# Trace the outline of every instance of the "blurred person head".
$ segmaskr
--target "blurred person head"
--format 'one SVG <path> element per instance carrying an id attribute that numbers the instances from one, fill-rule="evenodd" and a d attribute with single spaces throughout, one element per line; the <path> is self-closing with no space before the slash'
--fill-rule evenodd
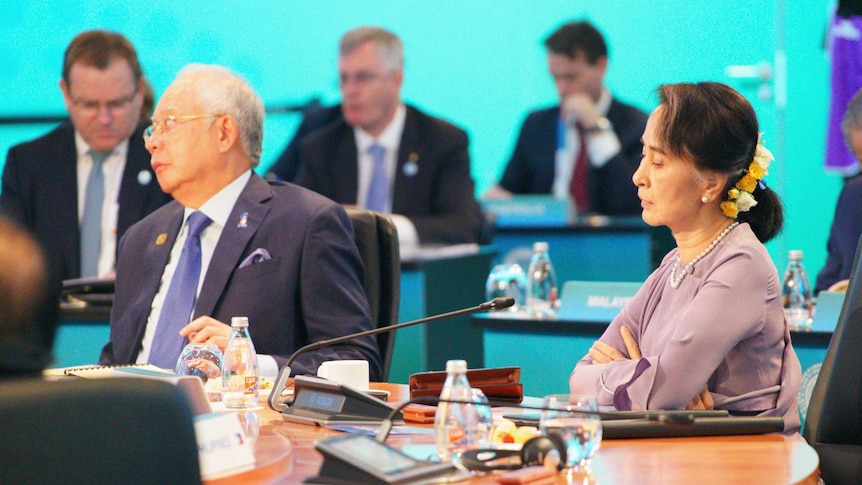
<path id="1" fill-rule="evenodd" d="M 379 135 L 391 121 L 400 103 L 400 91 L 403 80 L 403 48 L 401 40 L 391 32 L 378 27 L 360 27 L 347 32 L 340 41 L 338 65 L 339 73 L 339 84 L 342 95 L 342 109 L 346 123 L 360 128 L 374 136 Z"/>
<path id="2" fill-rule="evenodd" d="M 574 94 L 587 94 L 594 100 L 598 100 L 603 88 L 603 79 L 607 69 L 608 57 L 607 47 L 601 33 L 590 22 L 580 21 L 565 23 L 548 37 L 544 42 L 547 51 L 548 67 L 561 100 Z"/>
<path id="3" fill-rule="evenodd" d="M 643 208 L 642 218 L 650 225 L 667 225 L 674 233 L 686 231 L 728 219 L 749 223 L 760 242 L 766 242 L 780 231 L 783 221 L 782 206 L 776 194 L 761 181 L 773 156 L 759 142 L 759 125 L 753 108 L 743 96 L 728 86 L 712 82 L 663 85 L 658 90 L 660 104 L 650 116 L 643 136 L 644 156 L 633 177 Z"/>
<path id="4" fill-rule="evenodd" d="M 259 165 L 262 148 L 264 106 L 261 99 L 243 78 L 221 66 L 194 64 L 184 67 L 159 99 L 152 118 L 153 124 L 145 130 L 145 144 L 152 157 L 152 166 L 162 190 L 186 207 L 196 209 L 246 171 Z"/>
<path id="5" fill-rule="evenodd" d="M 84 31 L 74 38 L 65 51 L 60 85 L 68 112 L 76 130 L 93 149 L 100 152 L 110 152 L 121 142 L 131 136 L 139 122 L 143 103 L 143 75 L 135 49 L 127 39 L 119 34 L 102 30 Z"/>
<path id="6" fill-rule="evenodd" d="M 59 295 L 51 281 L 47 264 L 42 250 L 36 241 L 27 231 L 4 216 L 0 216 L 0 377 L 37 375 L 51 362 L 51 353 L 58 323 L 59 309 Z"/>
<path id="7" fill-rule="evenodd" d="M 845 142 L 848 148 L 855 156 L 858 162 L 862 163 L 862 90 L 859 89 L 848 104 L 842 120 L 841 127 Z"/>

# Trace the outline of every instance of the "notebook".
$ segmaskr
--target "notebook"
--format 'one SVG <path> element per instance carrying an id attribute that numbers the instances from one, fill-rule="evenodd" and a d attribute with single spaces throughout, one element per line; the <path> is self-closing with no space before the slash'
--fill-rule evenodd
<path id="1" fill-rule="evenodd" d="M 121 364 L 117 365 L 86 365 L 46 369 L 42 376 L 51 377 L 75 376 L 85 378 L 105 378 L 112 377 L 111 370 L 129 367 L 138 368 L 170 375 L 172 372 L 158 367 L 151 364 Z"/>

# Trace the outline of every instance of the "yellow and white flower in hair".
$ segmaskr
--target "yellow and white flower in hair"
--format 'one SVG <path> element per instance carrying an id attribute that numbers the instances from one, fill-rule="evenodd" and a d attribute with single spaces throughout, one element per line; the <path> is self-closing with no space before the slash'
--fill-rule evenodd
<path id="1" fill-rule="evenodd" d="M 769 166 L 774 159 L 773 154 L 764 145 L 762 140 L 759 140 L 756 148 L 754 157 L 750 165 L 746 174 L 727 192 L 728 198 L 720 204 L 721 209 L 726 216 L 732 218 L 737 218 L 739 212 L 746 212 L 758 204 L 752 193 L 763 178 L 767 175 Z"/>

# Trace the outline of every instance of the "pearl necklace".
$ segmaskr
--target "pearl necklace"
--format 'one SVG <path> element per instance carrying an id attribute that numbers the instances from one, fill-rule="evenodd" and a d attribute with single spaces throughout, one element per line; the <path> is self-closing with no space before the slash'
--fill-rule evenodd
<path id="1" fill-rule="evenodd" d="M 670 281 L 672 288 L 677 289 L 687 274 L 693 273 L 693 269 L 696 263 L 709 254 L 728 233 L 740 223 L 736 220 L 724 230 L 716 239 L 711 242 L 709 246 L 690 262 L 682 267 L 682 271 L 678 273 L 681 264 L 679 255 L 676 256 L 674 265 L 671 272 Z"/>

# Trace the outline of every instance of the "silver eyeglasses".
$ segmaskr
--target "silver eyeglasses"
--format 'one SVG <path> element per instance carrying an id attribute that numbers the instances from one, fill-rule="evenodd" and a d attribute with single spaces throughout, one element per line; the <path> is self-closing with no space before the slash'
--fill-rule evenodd
<path id="1" fill-rule="evenodd" d="M 134 99 L 137 94 L 137 91 L 130 95 L 105 102 L 76 98 L 72 97 L 71 100 L 73 105 L 80 111 L 90 115 L 94 115 L 98 113 L 101 107 L 104 106 L 109 114 L 127 108 Z"/>
<path id="2" fill-rule="evenodd" d="M 352 82 L 358 86 L 363 87 L 373 83 L 384 75 L 384 74 L 368 72 L 359 72 L 354 75 L 342 74 L 339 77 L 338 83 L 339 87 L 343 87 Z"/>
<path id="3" fill-rule="evenodd" d="M 143 138 L 146 143 L 154 133 L 163 134 L 172 132 L 179 121 L 187 121 L 199 119 L 215 118 L 223 115 L 220 114 L 206 114 L 204 115 L 168 115 L 161 121 L 154 118 L 151 119 L 152 124 L 146 128 L 143 133 Z"/>

